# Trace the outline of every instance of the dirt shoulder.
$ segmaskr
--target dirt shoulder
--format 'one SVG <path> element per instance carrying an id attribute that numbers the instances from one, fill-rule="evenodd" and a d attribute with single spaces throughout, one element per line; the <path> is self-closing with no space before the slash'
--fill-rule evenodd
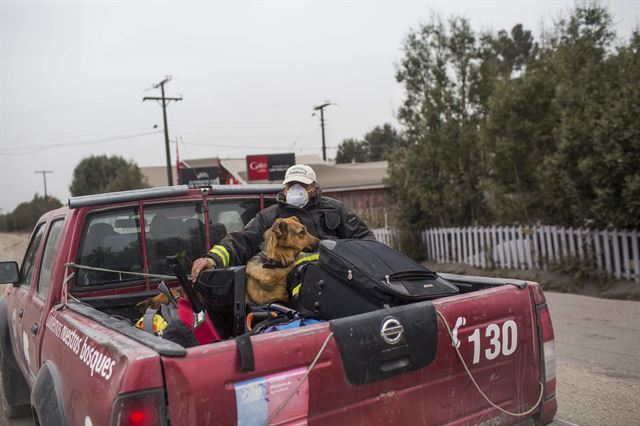
<path id="1" fill-rule="evenodd" d="M 25 253 L 30 233 L 0 233 L 0 261 L 15 261 L 20 263 Z"/>
<path id="2" fill-rule="evenodd" d="M 623 280 L 617 280 L 602 276 L 591 276 L 580 270 L 571 271 L 555 270 L 526 270 L 504 269 L 483 269 L 460 263 L 439 263 L 427 261 L 422 264 L 434 271 L 465 275 L 471 275 L 513 278 L 537 282 L 546 290 L 612 299 L 640 301 L 640 284 L 633 281 Z"/>

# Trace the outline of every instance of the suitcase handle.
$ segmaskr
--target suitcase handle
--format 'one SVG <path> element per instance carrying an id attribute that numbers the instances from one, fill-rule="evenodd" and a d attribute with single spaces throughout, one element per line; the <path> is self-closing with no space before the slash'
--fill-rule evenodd
<path id="1" fill-rule="evenodd" d="M 391 274 L 385 276 L 387 283 L 390 284 L 390 281 L 400 281 L 404 280 L 408 281 L 426 279 L 433 279 L 437 278 L 437 274 L 431 271 L 405 271 Z"/>

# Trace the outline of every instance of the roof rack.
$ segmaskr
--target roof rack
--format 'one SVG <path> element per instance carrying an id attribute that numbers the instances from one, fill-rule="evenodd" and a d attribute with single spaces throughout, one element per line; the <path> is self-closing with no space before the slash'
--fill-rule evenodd
<path id="1" fill-rule="evenodd" d="M 271 194 L 280 192 L 284 187 L 280 184 L 240 184 L 238 185 L 214 185 L 207 187 L 199 188 L 203 190 L 211 188 L 211 194 L 222 194 L 226 195 L 257 194 L 264 193 Z"/>
<path id="2" fill-rule="evenodd" d="M 68 201 L 69 208 L 73 209 L 83 207 L 96 205 L 140 200 L 154 198 L 163 197 L 184 195 L 188 193 L 189 189 L 188 185 L 181 185 L 177 186 L 140 189 L 116 192 L 99 194 L 88 195 L 84 196 L 70 197 Z"/>
<path id="3" fill-rule="evenodd" d="M 68 200 L 68 206 L 72 209 L 103 204 L 115 203 L 131 201 L 136 201 L 153 198 L 167 197 L 185 195 L 190 191 L 188 185 L 178 185 L 180 186 L 162 187 L 132 190 L 108 193 L 71 197 Z M 276 193 L 282 190 L 282 184 L 245 184 L 241 185 L 216 185 L 201 187 L 200 190 L 207 193 L 225 195 L 239 195 L 267 193 L 268 194 Z"/>

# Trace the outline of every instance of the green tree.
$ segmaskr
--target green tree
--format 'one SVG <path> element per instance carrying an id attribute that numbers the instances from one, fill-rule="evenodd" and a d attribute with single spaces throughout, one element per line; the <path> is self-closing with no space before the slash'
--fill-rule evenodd
<path id="1" fill-rule="evenodd" d="M 364 137 L 364 143 L 367 149 L 367 161 L 375 161 L 388 160 L 395 147 L 399 144 L 400 136 L 397 131 L 388 123 L 386 123 L 382 126 L 377 126 L 366 134 Z"/>
<path id="2" fill-rule="evenodd" d="M 437 15 L 431 21 L 410 32 L 403 45 L 403 58 L 397 70 L 396 78 L 405 88 L 405 98 L 398 114 L 399 120 L 404 126 L 404 139 L 390 163 L 389 180 L 392 195 L 401 207 L 404 225 L 434 226 L 471 223 L 480 219 L 484 210 L 482 193 L 479 189 L 479 182 L 485 166 L 481 156 L 478 131 L 483 109 L 478 95 L 481 78 L 482 53 L 480 43 L 466 19 L 452 18 L 446 25 Z"/>
<path id="3" fill-rule="evenodd" d="M 72 183 L 70 186 L 70 191 L 73 196 L 86 195 L 106 192 L 110 192 L 144 188 L 148 187 L 146 179 L 142 174 L 138 166 L 132 161 L 128 161 L 119 156 L 113 156 L 109 157 L 104 155 L 100 156 L 92 156 L 84 159 L 78 164 L 74 170 Z"/>
<path id="4" fill-rule="evenodd" d="M 11 213 L 0 216 L 0 230 L 7 231 L 28 231 L 32 230 L 38 220 L 44 213 L 62 206 L 61 202 L 54 197 L 50 196 L 46 198 L 35 194 L 32 201 L 20 203 Z"/>
<path id="5" fill-rule="evenodd" d="M 638 33 L 634 34 L 629 45 L 614 49 L 615 34 L 612 29 L 612 19 L 606 8 L 596 4 L 579 5 L 568 19 L 560 21 L 551 39 L 554 63 L 557 74 L 554 106 L 560 121 L 553 131 L 558 145 L 554 153 L 546 158 L 542 170 L 541 202 L 551 218 L 558 222 L 577 225 L 592 224 L 599 226 L 639 226 L 638 193 L 640 146 L 640 123 L 637 116 L 640 111 L 640 66 Z"/>
<path id="6" fill-rule="evenodd" d="M 377 126 L 366 134 L 362 140 L 352 139 L 346 139 L 339 145 L 336 157 L 336 163 L 343 163 L 360 162 L 388 160 L 394 149 L 399 145 L 400 137 L 399 133 L 390 124 L 386 123 L 382 126 Z"/>
<path id="7" fill-rule="evenodd" d="M 364 142 L 350 138 L 351 139 L 346 139 L 339 145 L 335 160 L 337 164 L 344 163 L 366 162 L 368 158 L 367 148 Z"/>
<path id="8" fill-rule="evenodd" d="M 481 135 L 484 149 L 488 154 L 488 172 L 482 184 L 490 216 L 499 223 L 532 223 L 546 215 L 539 202 L 540 180 L 539 171 L 546 157 L 555 151 L 554 129 L 559 121 L 553 103 L 555 92 L 555 72 L 548 57 L 540 57 L 527 63 L 526 72 L 514 77 L 511 71 L 496 82 L 488 102 L 487 116 L 481 128 Z M 522 66 L 514 62 L 512 71 Z"/>

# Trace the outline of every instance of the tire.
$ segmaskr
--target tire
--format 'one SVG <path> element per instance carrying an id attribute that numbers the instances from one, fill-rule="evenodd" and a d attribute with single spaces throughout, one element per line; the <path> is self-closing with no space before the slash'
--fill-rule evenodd
<path id="1" fill-rule="evenodd" d="M 31 416 L 30 397 L 30 392 L 27 384 L 21 372 L 14 367 L 11 363 L 6 360 L 4 354 L 0 354 L 0 364 L 3 393 L 2 403 L 4 412 L 7 418 L 17 418 Z"/>

